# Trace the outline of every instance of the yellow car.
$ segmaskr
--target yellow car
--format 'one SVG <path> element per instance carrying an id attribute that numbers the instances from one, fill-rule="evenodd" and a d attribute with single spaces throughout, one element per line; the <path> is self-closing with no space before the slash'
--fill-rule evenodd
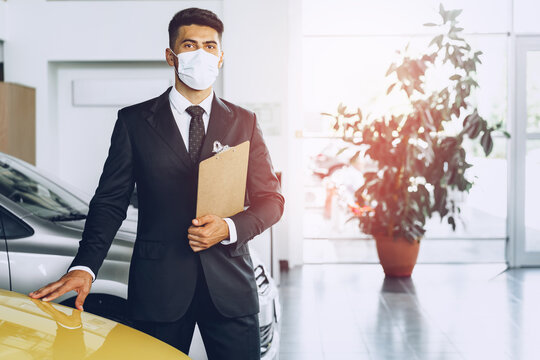
<path id="1" fill-rule="evenodd" d="M 187 355 L 163 342 L 136 330 L 111 320 L 107 319 L 58 304 L 32 299 L 25 295 L 0 289 L 0 359 L 18 360 L 35 359 L 67 360 L 88 359 L 104 360 L 109 359 L 145 359 L 159 359 L 163 360 L 172 359 L 181 360 L 190 359 Z"/>

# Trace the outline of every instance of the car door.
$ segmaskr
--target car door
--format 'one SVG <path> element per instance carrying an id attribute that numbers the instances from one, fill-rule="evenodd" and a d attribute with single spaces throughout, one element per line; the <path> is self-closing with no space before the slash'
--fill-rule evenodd
<path id="1" fill-rule="evenodd" d="M 12 287 L 12 276 L 11 269 L 13 259 L 10 259 L 9 248 L 9 242 L 14 240 L 28 237 L 34 235 L 34 230 L 24 222 L 16 216 L 1 206 L 0 207 L 0 287 L 4 289 L 17 290 Z"/>
<path id="2" fill-rule="evenodd" d="M 4 289 L 11 290 L 10 282 L 9 259 L 7 251 L 7 246 L 5 233 L 4 222 L 4 212 L 0 207 L 0 288 Z"/>

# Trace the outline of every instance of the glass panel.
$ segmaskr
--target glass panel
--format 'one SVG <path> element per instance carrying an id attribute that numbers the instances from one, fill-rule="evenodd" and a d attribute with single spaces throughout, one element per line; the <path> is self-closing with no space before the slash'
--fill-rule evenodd
<path id="1" fill-rule="evenodd" d="M 331 37 L 333 38 L 304 38 L 303 67 L 303 92 L 304 114 L 303 125 L 304 133 L 332 134 L 330 117 L 320 116 L 321 112 L 335 113 L 337 106 L 340 102 L 352 109 L 359 107 L 374 114 L 386 112 L 390 109 L 398 112 L 406 98 L 402 93 L 394 91 L 387 97 L 386 90 L 393 80 L 385 78 L 385 73 L 395 57 L 397 49 L 403 49 L 410 39 L 409 53 L 415 54 L 424 50 L 432 37 L 420 37 L 409 39 L 405 37 L 359 38 Z M 483 36 L 477 35 L 467 37 L 472 47 L 485 53 L 481 56 L 482 63 L 478 70 L 478 83 L 482 87 L 471 95 L 471 102 L 477 104 L 480 114 L 493 124 L 506 118 L 506 76 L 507 40 L 505 36 Z M 450 75 L 439 72 L 428 74 L 428 84 L 435 88 L 439 88 L 444 85 Z"/>
<path id="2" fill-rule="evenodd" d="M 540 140 L 529 140 L 527 143 L 527 152 L 525 166 L 526 166 L 525 173 L 525 238 L 525 252 L 537 251 L 536 252 L 540 251 L 540 213 L 538 206 L 540 203 L 540 188 L 538 185 L 540 182 Z"/>
<path id="3" fill-rule="evenodd" d="M 463 240 L 449 239 L 445 240 L 423 239 L 417 262 L 422 263 L 486 263 L 503 262 L 505 255 L 505 240 Z M 366 239 L 304 239 L 304 263 L 378 263 L 379 261 L 374 240 Z"/>
<path id="4" fill-rule="evenodd" d="M 346 201 L 363 182 L 362 172 L 366 170 L 346 166 L 351 154 L 346 152 L 336 155 L 343 144 L 333 131 L 331 118 L 319 114 L 323 112 L 335 113 L 340 102 L 353 109 L 359 106 L 364 112 L 385 113 L 389 110 L 398 112 L 405 99 L 395 92 L 387 96 L 385 91 L 391 82 L 384 76 L 389 65 L 396 56 L 395 50 L 403 48 L 410 39 L 409 52 L 423 51 L 431 36 L 410 38 L 402 37 L 312 37 L 304 39 L 303 66 L 303 129 L 304 133 L 303 148 L 305 199 L 306 208 L 304 214 L 305 261 L 312 262 L 328 261 L 337 262 L 355 259 L 360 262 L 375 261 L 372 245 L 359 230 L 356 221 L 346 222 L 350 215 Z M 495 138 L 493 151 L 489 158 L 485 158 L 478 142 L 467 144 L 467 161 L 474 165 L 468 172 L 468 178 L 476 182 L 469 193 L 458 194 L 462 210 L 461 219 L 455 233 L 446 222 L 442 223 L 435 217 L 428 222 L 426 248 L 434 249 L 422 257 L 422 262 L 443 261 L 504 261 L 504 241 L 506 237 L 507 185 L 506 138 Z M 480 114 L 492 125 L 506 118 L 506 69 L 507 37 L 501 36 L 469 35 L 468 39 L 473 47 L 484 52 L 481 58 L 483 63 L 478 70 L 478 82 L 481 88 L 472 94 L 470 101 L 478 106 Z M 429 74 L 433 86 L 438 88 L 447 81 L 449 74 Z M 323 179 L 324 171 L 335 171 L 333 176 Z M 448 251 L 451 241 L 455 241 L 454 252 Z M 360 160 L 363 166 L 369 166 L 368 162 Z M 439 255 L 435 256 L 437 247 L 441 249 Z M 345 247 L 350 249 L 349 253 L 344 252 Z"/>
<path id="5" fill-rule="evenodd" d="M 514 10 L 513 14 L 514 20 L 514 29 L 516 33 L 540 33 L 540 23 L 538 20 L 538 15 L 540 12 L 540 3 L 536 0 L 513 0 Z"/>
<path id="6" fill-rule="evenodd" d="M 17 239 L 27 237 L 33 235 L 34 233 L 33 229 L 21 220 L 4 210 L 0 209 L 0 240 L 3 241 L 3 238 L 8 239 Z"/>
<path id="7" fill-rule="evenodd" d="M 346 222 L 352 216 L 348 204 L 354 203 L 354 191 L 363 184 L 363 172 L 370 164 L 360 158 L 358 167 L 348 166 L 347 162 L 352 154 L 346 152 L 336 155 L 344 143 L 338 139 L 303 139 L 303 147 L 305 176 L 304 177 L 305 204 L 303 237 L 312 239 L 329 238 L 365 238 L 354 221 Z M 507 183 L 506 138 L 495 138 L 493 151 L 488 158 L 484 157 L 481 149 L 476 146 L 468 146 L 467 161 L 474 166 L 467 170 L 467 177 L 475 183 L 469 193 L 457 193 L 454 199 L 462 209 L 455 233 L 448 224 L 435 216 L 427 222 L 427 238 L 506 238 Z"/>
<path id="8" fill-rule="evenodd" d="M 540 51 L 529 51 L 527 54 L 527 68 L 526 72 L 527 80 L 527 132 L 540 132 Z"/>
<path id="9" fill-rule="evenodd" d="M 510 31 L 508 12 L 510 0 L 492 0 L 487 3 L 483 1 L 455 0 L 444 0 L 440 1 L 426 0 L 411 0 L 407 1 L 395 0 L 377 2 L 373 1 L 345 0 L 303 0 L 303 33 L 309 35 L 348 34 L 414 34 L 431 32 L 434 28 L 426 28 L 421 25 L 428 22 L 438 22 L 440 18 L 438 14 L 439 3 L 443 3 L 445 9 L 463 9 L 463 13 L 459 16 L 460 24 L 469 32 L 481 33 L 491 32 L 504 33 Z M 489 16 L 485 15 L 489 6 Z"/>
<path id="10" fill-rule="evenodd" d="M 16 202 L 27 210 L 40 217 L 48 219 L 67 220 L 84 219 L 88 211 L 88 206 L 81 200 L 30 168 L 17 161 L 10 160 L 9 158 L 0 159 L 0 193 L 10 200 Z"/>

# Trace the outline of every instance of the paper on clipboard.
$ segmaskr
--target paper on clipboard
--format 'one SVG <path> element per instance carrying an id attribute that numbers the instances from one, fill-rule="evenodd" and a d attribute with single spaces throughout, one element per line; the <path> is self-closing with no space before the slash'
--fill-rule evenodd
<path id="1" fill-rule="evenodd" d="M 229 217 L 244 210 L 244 205 L 246 186 L 250 141 L 246 141 L 236 146 L 231 147 L 199 163 L 199 174 L 196 217 L 212 214 L 222 217 Z"/>

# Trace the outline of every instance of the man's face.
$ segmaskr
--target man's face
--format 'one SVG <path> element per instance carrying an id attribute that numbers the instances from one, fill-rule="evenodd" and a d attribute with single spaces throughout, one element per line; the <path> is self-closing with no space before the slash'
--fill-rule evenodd
<path id="1" fill-rule="evenodd" d="M 218 32 L 214 29 L 208 26 L 192 25 L 185 26 L 181 26 L 176 39 L 173 50 L 177 55 L 183 52 L 194 51 L 202 49 L 220 58 L 218 66 L 221 69 L 223 61 L 223 50 L 222 52 Z M 176 66 L 177 60 L 175 56 L 167 48 L 167 61 L 170 66 Z"/>

